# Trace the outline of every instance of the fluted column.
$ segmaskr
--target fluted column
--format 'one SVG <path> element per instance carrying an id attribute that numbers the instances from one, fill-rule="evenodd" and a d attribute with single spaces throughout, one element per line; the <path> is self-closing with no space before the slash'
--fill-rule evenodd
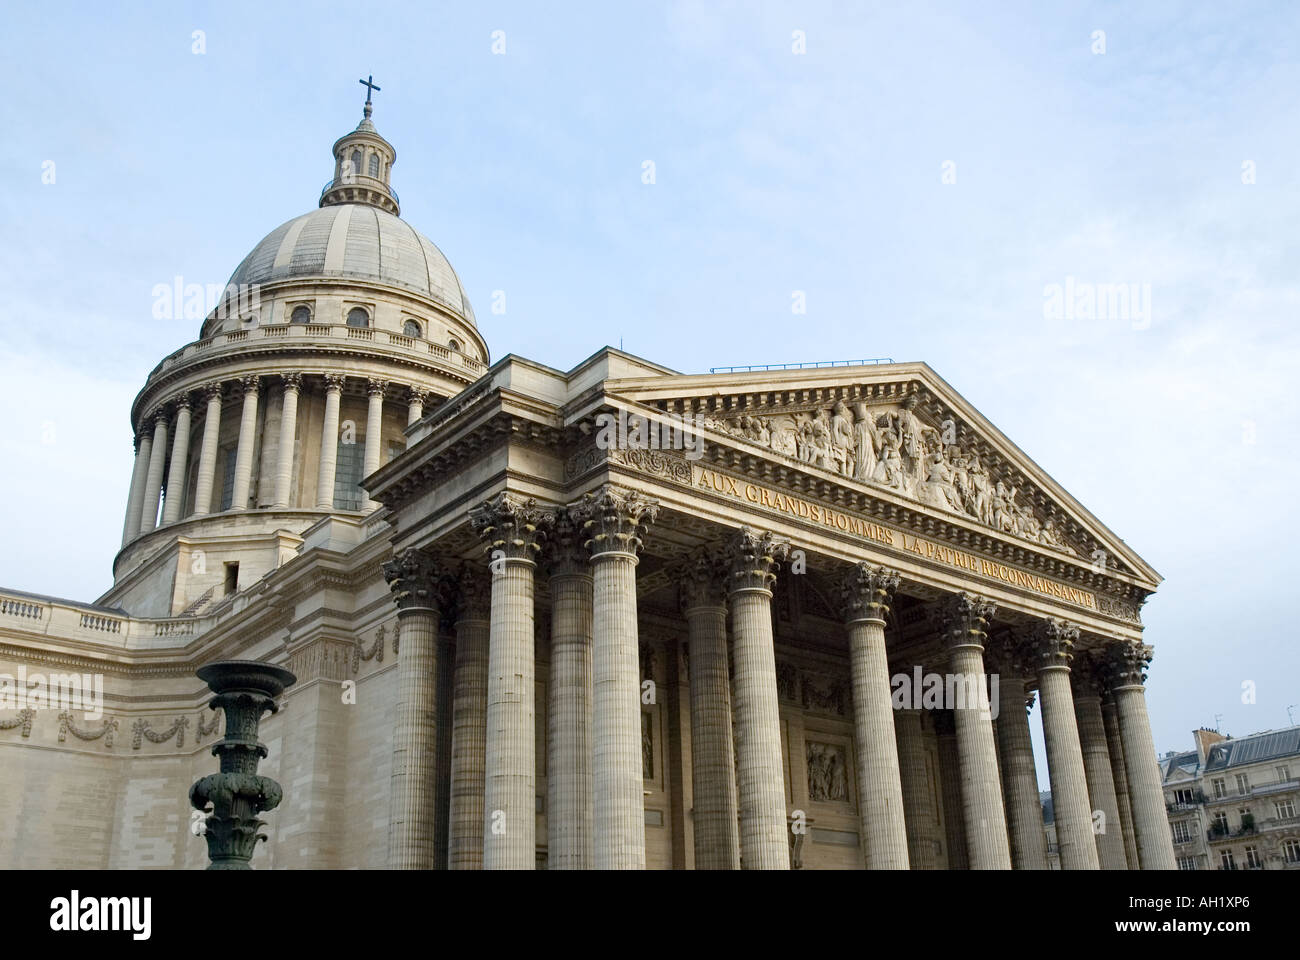
<path id="1" fill-rule="evenodd" d="M 912 870 L 935 870 L 939 868 L 939 822 L 934 800 L 935 795 L 927 763 L 920 710 L 895 710 L 893 720 L 898 757 L 907 836 L 909 865 Z"/>
<path id="2" fill-rule="evenodd" d="M 152 434 L 143 427 L 136 438 L 134 462 L 123 531 L 122 545 L 124 546 L 139 533 L 144 490 L 152 448 Z"/>
<path id="3" fill-rule="evenodd" d="M 189 398 L 186 393 L 178 399 L 171 455 L 163 511 L 163 523 L 168 524 L 176 522 L 181 519 L 191 427 L 191 410 Z"/>
<path id="4" fill-rule="evenodd" d="M 789 545 L 771 534 L 744 527 L 734 535 L 728 546 L 730 563 L 729 598 L 732 612 L 735 707 L 734 712 L 738 768 L 737 779 L 742 862 L 743 869 L 790 869 L 787 821 L 771 611 L 772 587 L 780 561 L 789 555 Z"/>
<path id="5" fill-rule="evenodd" d="M 848 571 L 840 585 L 840 599 L 847 627 L 853 697 L 859 808 L 867 869 L 909 869 L 908 844 L 891 696 L 891 688 L 884 632 L 892 596 L 901 579 L 896 571 L 859 562 Z"/>
<path id="6" fill-rule="evenodd" d="M 1037 622 L 1031 643 L 1033 659 L 1036 669 L 1060 863 L 1063 870 L 1098 869 L 1099 864 L 1093 832 L 1090 799 L 1088 793 L 1070 683 L 1070 664 L 1079 629 L 1063 620 L 1049 619 Z"/>
<path id="7" fill-rule="evenodd" d="M 536 558 L 554 516 L 531 500 L 520 500 L 503 493 L 469 512 L 472 525 L 486 544 L 492 578 L 490 615 L 484 813 L 484 869 L 536 869 L 536 768 L 534 571 Z"/>
<path id="8" fill-rule="evenodd" d="M 253 459 L 254 444 L 256 440 L 260 377 L 256 376 L 249 376 L 241 379 L 240 384 L 243 394 L 241 420 L 236 455 L 231 506 L 231 510 L 246 510 L 248 506 Z"/>
<path id="9" fill-rule="evenodd" d="M 1101 707 L 1101 690 L 1102 680 L 1096 660 L 1090 654 L 1077 657 L 1072 666 L 1073 697 L 1085 775 L 1092 809 L 1101 812 L 1103 818 L 1094 834 L 1100 868 L 1108 870 L 1128 870 L 1122 828 Z"/>
<path id="10" fill-rule="evenodd" d="M 282 408 L 274 490 L 273 507 L 289 507 L 291 499 L 291 487 L 295 450 L 297 410 L 302 378 L 300 373 L 283 374 Z"/>
<path id="11" fill-rule="evenodd" d="M 478 870 L 483 868 L 485 772 L 490 614 L 490 586 L 486 573 L 475 565 L 464 564 L 458 579 L 458 591 L 453 701 L 449 849 L 449 869 Z"/>
<path id="12" fill-rule="evenodd" d="M 206 407 L 195 496 L 192 515 L 197 516 L 208 515 L 211 511 L 212 498 L 215 481 L 215 473 L 218 451 L 222 405 L 222 383 L 213 381 L 204 385 L 203 391 Z"/>
<path id="13" fill-rule="evenodd" d="M 382 444 L 382 416 L 384 399 L 387 388 L 387 381 L 372 379 L 368 383 L 368 400 L 367 425 L 363 458 L 363 476 L 368 476 L 378 470 L 381 464 Z M 380 505 L 370 498 L 367 489 L 363 509 L 368 512 L 372 511 Z"/>
<path id="14" fill-rule="evenodd" d="M 607 486 L 570 508 L 582 523 L 590 555 L 593 580 L 593 682 L 592 759 L 594 844 L 593 864 L 596 869 L 645 869 L 642 734 L 635 569 L 645 527 L 653 522 L 659 507 L 638 494 Z"/>
<path id="15" fill-rule="evenodd" d="M 166 412 L 159 408 L 151 416 L 154 426 L 149 463 L 141 507 L 140 533 L 146 533 L 155 529 L 157 525 L 160 497 L 167 451 L 168 424 Z"/>
<path id="16" fill-rule="evenodd" d="M 400 648 L 396 717 L 394 727 L 390 798 L 389 865 L 391 869 L 432 869 L 435 863 L 437 706 L 436 685 L 441 576 L 435 561 L 424 551 L 410 548 L 382 567 L 399 609 Z"/>
<path id="17" fill-rule="evenodd" d="M 949 596 L 943 608 L 943 617 L 950 658 L 950 669 L 964 689 L 974 694 L 976 703 L 955 704 L 953 710 L 958 752 L 964 826 L 971 869 L 1011 869 L 1010 855 L 991 717 L 985 685 L 986 677 L 983 661 L 983 643 L 996 608 L 991 601 L 965 593 Z"/>
<path id="18" fill-rule="evenodd" d="M 734 870 L 740 868 L 740 855 L 735 777 L 735 766 L 726 628 L 726 593 L 728 566 L 723 555 L 707 547 L 694 553 L 676 572 L 679 603 L 687 623 L 688 639 L 692 782 L 695 869 L 706 870 Z"/>
<path id="19" fill-rule="evenodd" d="M 552 616 L 547 752 L 547 787 L 548 869 L 590 869 L 594 861 L 592 752 L 593 582 L 582 531 L 567 509 L 557 512 L 554 534 L 548 551 Z"/>
<path id="20" fill-rule="evenodd" d="M 1140 866 L 1133 824 L 1125 763 L 1116 710 L 1108 686 L 1103 683 L 1103 697 L 1101 709 L 1117 802 L 1128 870 L 1139 870 Z"/>
<path id="21" fill-rule="evenodd" d="M 934 713 L 937 746 L 941 771 L 941 790 L 947 852 L 947 865 L 949 870 L 970 870 L 970 860 L 965 825 L 960 768 L 960 755 L 957 744 L 956 725 L 952 710 L 941 710 Z"/>
<path id="22" fill-rule="evenodd" d="M 1046 870 L 1050 867 L 1027 709 L 1033 701 L 1026 693 L 1026 651 L 1015 635 L 1004 629 L 992 642 L 999 678 L 999 715 L 995 730 L 1001 759 L 1000 770 L 1013 868 L 1017 870 Z"/>
<path id="23" fill-rule="evenodd" d="M 326 393 L 318 466 L 316 509 L 333 509 L 339 433 L 339 416 L 341 396 L 345 378 L 341 375 L 327 374 L 324 378 Z"/>
<path id="24" fill-rule="evenodd" d="M 1144 692 L 1145 671 L 1152 654 L 1152 647 L 1135 641 L 1118 641 L 1108 648 L 1111 692 L 1115 703 L 1123 750 L 1140 869 L 1175 869 L 1176 865 L 1166 812 L 1157 759 L 1150 727 Z"/>
<path id="25" fill-rule="evenodd" d="M 407 426 L 413 424 L 422 418 L 424 405 L 429 395 L 429 390 L 412 386 L 408 391 L 408 415 Z"/>

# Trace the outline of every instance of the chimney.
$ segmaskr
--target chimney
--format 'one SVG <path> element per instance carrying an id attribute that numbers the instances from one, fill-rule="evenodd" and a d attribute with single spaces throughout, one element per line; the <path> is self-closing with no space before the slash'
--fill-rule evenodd
<path id="1" fill-rule="evenodd" d="M 1204 768 L 1210 746 L 1226 739 L 1223 735 L 1216 730 L 1201 728 L 1193 732 L 1200 766 Z"/>

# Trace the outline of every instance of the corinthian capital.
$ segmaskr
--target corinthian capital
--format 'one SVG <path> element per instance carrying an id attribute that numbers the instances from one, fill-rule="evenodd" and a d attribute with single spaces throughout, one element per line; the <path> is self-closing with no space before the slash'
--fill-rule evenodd
<path id="1" fill-rule="evenodd" d="M 545 554 L 549 575 L 553 577 L 562 576 L 584 575 L 590 573 L 582 521 L 575 518 L 571 509 L 566 506 L 555 510 L 555 521 L 546 544 Z"/>
<path id="2" fill-rule="evenodd" d="M 1153 647 L 1138 641 L 1125 640 L 1112 643 L 1106 650 L 1109 685 L 1112 690 L 1127 686 L 1141 686 L 1146 678 L 1146 671 L 1153 654 Z"/>
<path id="3" fill-rule="evenodd" d="M 1071 679 L 1076 701 L 1081 698 L 1100 698 L 1106 684 L 1104 663 L 1096 652 L 1084 652 L 1075 656 L 1071 666 Z"/>
<path id="4" fill-rule="evenodd" d="M 469 511 L 469 516 L 472 527 L 485 544 L 489 553 L 504 559 L 534 561 L 554 522 L 554 512 L 538 505 L 533 498 L 521 499 L 502 493 Z"/>
<path id="5" fill-rule="evenodd" d="M 586 538 L 586 545 L 593 557 L 608 553 L 637 554 L 642 544 L 642 535 L 657 516 L 659 505 L 634 491 L 622 491 L 609 485 L 589 494 L 569 508 L 575 519 L 581 522 Z"/>
<path id="6" fill-rule="evenodd" d="M 996 605 L 989 599 L 967 593 L 958 593 L 950 596 L 944 601 L 940 610 L 940 617 L 949 647 L 976 646 L 982 648 L 992 619 L 996 612 Z"/>
<path id="7" fill-rule="evenodd" d="M 901 582 L 901 575 L 894 570 L 861 562 L 851 566 L 840 582 L 840 602 L 845 620 L 850 623 L 857 620 L 876 620 L 884 622 L 889 614 L 893 594 Z"/>
<path id="8" fill-rule="evenodd" d="M 1039 671 L 1055 668 L 1069 668 L 1073 653 L 1073 647 L 1079 636 L 1079 628 L 1067 621 L 1049 618 L 1038 622 L 1035 626 L 1032 641 L 1032 645 L 1036 667 Z"/>
<path id="9" fill-rule="evenodd" d="M 730 592 L 750 589 L 770 590 L 781 561 L 789 557 L 790 547 L 789 542 L 767 531 L 759 532 L 747 526 L 737 530 L 728 543 L 727 552 L 730 563 Z"/>
<path id="10" fill-rule="evenodd" d="M 224 384 L 220 381 L 211 381 L 203 384 L 200 388 L 205 402 L 211 402 L 212 400 L 221 401 Z"/>
<path id="11" fill-rule="evenodd" d="M 1001 627 L 990 633 L 986 649 L 986 656 L 991 654 L 991 660 L 996 666 L 999 673 L 1011 678 L 1023 678 L 1032 673 L 1029 664 L 1031 656 L 1019 630 L 1007 627 Z"/>
<path id="12" fill-rule="evenodd" d="M 441 571 L 435 559 L 423 550 L 410 548 L 383 564 L 382 569 L 399 610 L 403 612 L 418 609 L 438 610 L 440 606 Z"/>
<path id="13" fill-rule="evenodd" d="M 490 616 L 491 585 L 485 571 L 478 565 L 463 562 L 455 580 L 457 619 L 462 620 L 488 620 Z"/>
<path id="14" fill-rule="evenodd" d="M 729 565 L 726 557 L 714 547 L 702 547 L 693 552 L 687 559 L 671 571 L 678 587 L 678 601 L 683 612 L 699 607 L 720 607 L 725 605 Z"/>

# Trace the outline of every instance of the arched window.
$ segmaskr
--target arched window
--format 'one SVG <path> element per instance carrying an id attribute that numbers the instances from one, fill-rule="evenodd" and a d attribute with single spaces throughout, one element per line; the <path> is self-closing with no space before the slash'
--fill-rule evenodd
<path id="1" fill-rule="evenodd" d="M 460 342 L 454 338 L 453 338 L 448 341 L 448 345 L 451 350 L 455 352 L 460 352 L 462 348 Z"/>
<path id="2" fill-rule="evenodd" d="M 379 173 L 380 161 L 377 153 L 371 153 L 369 157 L 369 176 L 375 178 L 379 178 Z"/>
<path id="3" fill-rule="evenodd" d="M 351 156 L 351 167 L 350 174 L 354 176 L 360 175 L 362 167 L 362 152 L 358 149 L 354 149 Z"/>
<path id="4" fill-rule="evenodd" d="M 368 327 L 370 323 L 369 315 L 365 309 L 359 307 L 355 307 L 348 311 L 346 321 L 346 325 L 350 327 Z"/>
<path id="5" fill-rule="evenodd" d="M 310 307 L 301 304 L 294 307 L 291 313 L 290 322 L 306 324 L 311 322 L 312 317 Z"/>
<path id="6" fill-rule="evenodd" d="M 422 331 L 420 325 L 416 320 L 408 319 L 404 321 L 403 330 L 404 335 L 413 338 L 418 338 L 422 336 Z"/>

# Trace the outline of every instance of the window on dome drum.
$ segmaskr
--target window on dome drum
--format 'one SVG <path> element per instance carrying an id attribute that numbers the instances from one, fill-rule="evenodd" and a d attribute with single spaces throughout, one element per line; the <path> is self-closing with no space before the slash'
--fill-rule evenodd
<path id="1" fill-rule="evenodd" d="M 237 447 L 233 445 L 225 449 L 223 458 L 225 465 L 222 486 L 220 511 L 228 510 L 232 507 L 233 495 L 233 487 Z"/>
<path id="2" fill-rule="evenodd" d="M 459 341 L 453 338 L 448 341 L 448 345 L 451 350 L 455 352 L 461 352 L 462 347 Z"/>
<path id="3" fill-rule="evenodd" d="M 416 321 L 408 319 L 404 321 L 403 330 L 403 334 L 408 337 L 417 338 L 422 337 L 422 332 L 420 324 Z"/>
<path id="4" fill-rule="evenodd" d="M 360 175 L 362 167 L 362 154 L 360 150 L 354 150 L 351 156 L 351 168 L 348 172 L 353 175 Z"/>
<path id="5" fill-rule="evenodd" d="M 379 168 L 380 164 L 378 155 L 374 153 L 371 153 L 369 159 L 369 165 L 368 172 L 370 177 L 378 178 L 379 174 Z"/>
<path id="6" fill-rule="evenodd" d="M 346 325 L 350 327 L 368 327 L 370 323 L 370 319 L 367 311 L 359 307 L 355 307 L 348 312 L 346 320 Z"/>
<path id="7" fill-rule="evenodd" d="M 291 323 L 310 323 L 311 319 L 311 309 L 305 305 L 299 305 L 294 307 L 291 313 Z"/>
<path id="8" fill-rule="evenodd" d="M 360 480 L 363 474 L 364 437 L 358 436 L 353 443 L 344 443 L 342 439 L 338 442 L 334 496 L 334 508 L 345 510 L 360 510 L 363 498 Z"/>

